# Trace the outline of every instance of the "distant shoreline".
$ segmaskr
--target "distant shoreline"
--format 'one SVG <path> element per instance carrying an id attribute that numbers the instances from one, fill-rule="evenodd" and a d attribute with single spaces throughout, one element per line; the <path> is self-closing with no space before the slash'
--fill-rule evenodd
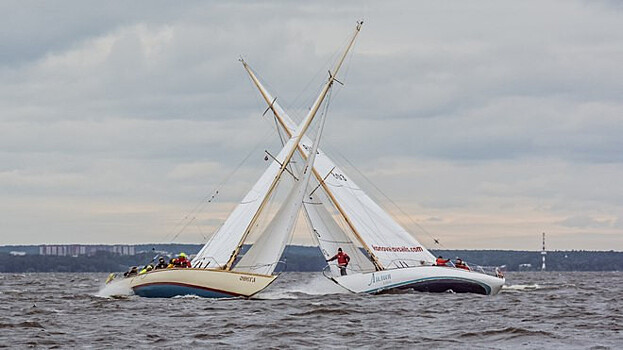
<path id="1" fill-rule="evenodd" d="M 202 246 L 201 244 L 142 244 L 133 246 L 134 255 L 125 255 L 108 251 L 100 251 L 88 254 L 68 256 L 40 255 L 38 245 L 24 245 L 0 246 L 0 272 L 14 273 L 33 272 L 119 272 L 127 270 L 131 266 L 145 265 L 158 255 L 173 256 L 183 251 L 188 254 L 196 254 Z M 459 257 L 473 266 L 504 266 L 505 271 L 541 271 L 541 251 L 485 250 L 432 250 L 433 255 L 453 259 Z M 546 271 L 623 271 L 623 252 L 609 251 L 548 251 L 546 257 Z M 281 260 L 286 260 L 285 271 L 320 271 L 327 265 L 317 247 L 292 245 L 287 247 Z"/>

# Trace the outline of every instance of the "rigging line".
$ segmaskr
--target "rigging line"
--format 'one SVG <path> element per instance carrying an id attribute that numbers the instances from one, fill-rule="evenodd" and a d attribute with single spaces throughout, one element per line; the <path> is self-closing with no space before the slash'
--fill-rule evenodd
<path id="1" fill-rule="evenodd" d="M 322 81 L 320 85 L 322 87 L 324 84 L 324 78 L 320 79 L 325 75 L 320 74 L 321 71 L 326 70 L 326 66 L 330 66 L 330 63 L 335 62 L 341 56 L 339 56 L 341 52 L 339 48 L 321 65 L 320 65 L 316 72 L 312 76 L 312 77 L 305 86 L 294 99 L 291 105 L 294 106 L 298 103 L 300 98 L 307 92 L 311 84 L 318 80 Z M 350 37 L 346 37 L 340 45 L 339 47 L 343 47 L 350 39 Z M 308 105 L 307 103 L 304 105 Z"/>
<path id="2" fill-rule="evenodd" d="M 196 226 L 200 234 L 203 238 L 203 239 L 207 241 L 208 239 L 209 238 L 205 235 L 203 233 L 201 229 L 201 228 L 198 223 L 195 223 Z"/>
<path id="3" fill-rule="evenodd" d="M 276 115 L 275 116 L 273 111 L 273 118 L 275 123 L 275 127 L 279 136 L 279 138 L 281 142 L 282 148 L 285 146 L 284 135 L 283 137 L 282 132 L 279 127 Z"/>
<path id="4" fill-rule="evenodd" d="M 397 209 L 411 221 L 415 225 L 423 232 L 427 234 L 434 242 L 436 244 L 446 249 L 448 249 L 441 243 L 440 243 L 438 238 L 436 238 L 419 224 L 413 220 L 411 216 L 407 213 L 400 207 L 388 196 L 377 186 L 356 167 L 342 154 L 338 151 L 337 153 L 361 176 L 371 185 L 384 197 Z"/>
<path id="5" fill-rule="evenodd" d="M 176 224 L 171 232 L 164 235 L 165 241 L 168 241 L 167 236 L 174 235 L 170 240 L 172 243 L 179 235 L 195 218 L 189 216 L 193 216 L 202 211 L 205 206 L 213 201 L 220 192 L 220 188 L 224 186 L 251 156 L 255 153 L 260 145 L 266 142 L 267 138 L 272 137 L 272 127 L 271 132 L 267 134 L 251 148 L 251 150 L 236 166 L 232 171 L 227 174 L 216 187 L 215 191 L 213 191 L 211 195 L 209 194 L 202 198 L 198 204 L 190 211 Z M 181 231 L 177 232 L 177 229 L 181 226 L 183 226 Z M 190 222 L 184 224 L 185 220 L 190 220 Z"/>
<path id="6" fill-rule="evenodd" d="M 348 56 L 348 61 L 346 62 L 344 71 L 341 78 L 343 82 L 347 81 L 352 63 L 353 58 L 355 55 L 358 42 L 354 42 L 351 51 Z M 344 89 L 342 84 L 340 88 L 337 89 L 335 93 L 335 97 L 337 98 Z"/>

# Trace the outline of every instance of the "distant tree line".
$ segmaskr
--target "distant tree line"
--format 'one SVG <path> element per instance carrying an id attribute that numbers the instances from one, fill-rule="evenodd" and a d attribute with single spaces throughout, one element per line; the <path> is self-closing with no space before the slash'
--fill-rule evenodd
<path id="1" fill-rule="evenodd" d="M 147 244 L 136 246 L 137 254 L 133 256 L 102 252 L 89 256 L 68 257 L 58 256 L 44 256 L 36 254 L 29 254 L 25 256 L 11 256 L 5 249 L 0 249 L 0 272 L 22 273 L 27 272 L 119 272 L 127 270 L 131 266 L 138 266 L 147 264 L 160 254 L 170 257 L 183 251 L 188 254 L 196 254 L 200 249 L 202 245 L 183 244 Z M 507 271 L 530 270 L 541 270 L 541 253 L 537 251 L 481 250 L 434 250 L 433 254 L 453 259 L 459 257 L 471 265 L 492 266 L 505 266 Z M 607 251 L 553 251 L 547 253 L 546 259 L 547 271 L 623 271 L 623 252 Z M 326 263 L 317 247 L 299 246 L 287 246 L 276 271 L 320 271 L 325 267 Z M 10 250 L 27 251 L 19 246 L 12 246 Z M 249 247 L 245 246 L 243 252 Z"/>

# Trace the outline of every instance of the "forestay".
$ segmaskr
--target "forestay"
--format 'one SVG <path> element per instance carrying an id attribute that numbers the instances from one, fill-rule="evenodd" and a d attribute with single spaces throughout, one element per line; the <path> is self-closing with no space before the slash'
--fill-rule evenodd
<path id="1" fill-rule="evenodd" d="M 223 224 L 204 246 L 192 262 L 193 267 L 203 268 L 208 267 L 219 268 L 223 268 L 227 263 L 245 233 L 255 215 L 258 211 L 273 181 L 278 174 L 280 167 L 293 147 L 296 147 L 296 141 L 294 136 L 285 145 L 266 170 L 243 199 L 232 212 Z"/>

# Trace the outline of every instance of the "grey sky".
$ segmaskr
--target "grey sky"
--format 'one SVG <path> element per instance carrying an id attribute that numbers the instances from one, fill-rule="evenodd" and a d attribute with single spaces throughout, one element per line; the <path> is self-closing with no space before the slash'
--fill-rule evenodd
<path id="1" fill-rule="evenodd" d="M 358 18 L 366 22 L 340 78 L 346 84 L 334 92 L 322 147 L 375 195 L 425 245 L 432 247 L 430 236 L 413 224 L 412 219 L 449 248 L 539 249 L 541 232 L 548 232 L 551 249 L 623 249 L 623 70 L 623 6 L 611 1 L 341 2 L 142 2 L 124 3 L 3 1 L 0 10 L 0 244 L 151 242 L 169 239 L 176 223 L 227 177 L 220 196 L 177 241 L 202 242 L 264 170 L 263 150 L 279 151 L 271 120 L 260 117 L 265 107 L 237 59 L 242 54 L 294 116 L 301 118 Z M 411 216 L 406 218 L 343 160 L 343 156 Z M 258 149 L 232 178 L 228 177 L 254 147 Z M 307 238 L 299 233 L 294 242 L 307 243 Z"/>

